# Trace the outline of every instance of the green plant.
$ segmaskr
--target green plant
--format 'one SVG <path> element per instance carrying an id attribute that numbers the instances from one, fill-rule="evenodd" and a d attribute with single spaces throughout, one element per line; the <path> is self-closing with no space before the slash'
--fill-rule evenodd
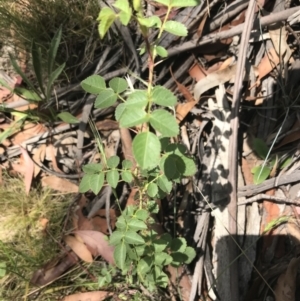
<path id="1" fill-rule="evenodd" d="M 164 30 L 179 36 L 187 36 L 187 29 L 180 23 L 168 20 L 170 12 L 174 8 L 198 5 L 198 0 L 155 0 L 161 4 L 167 6 L 167 14 L 162 22 L 157 16 L 145 17 L 143 13 L 142 1 L 138 0 L 133 1 L 132 8 L 127 0 L 118 0 L 112 5 L 118 10 L 117 14 L 113 9 L 108 7 L 101 9 L 99 16 L 99 32 L 102 39 L 116 18 L 126 27 L 132 19 L 137 23 L 144 38 L 144 45 L 141 52 L 147 52 L 149 56 L 148 64 L 149 70 L 148 84 L 142 81 L 145 85 L 145 89 L 135 90 L 124 78 L 115 78 L 109 81 L 108 87 L 101 76 L 93 75 L 82 81 L 81 86 L 87 93 L 98 94 L 95 103 L 95 108 L 107 108 L 120 101 L 115 112 L 115 117 L 121 127 L 131 129 L 136 132 L 132 145 L 134 160 L 122 160 L 117 156 L 106 159 L 101 141 L 97 141 L 103 162 L 90 164 L 83 166 L 84 175 L 80 184 L 80 192 L 86 192 L 91 189 L 97 195 L 106 182 L 111 186 L 116 197 L 116 188 L 120 180 L 124 181 L 137 188 L 136 202 L 135 206 L 128 206 L 121 214 L 116 224 L 116 231 L 110 236 L 109 243 L 115 246 L 114 257 L 116 265 L 127 278 L 128 283 L 141 283 L 152 291 L 158 286 L 166 287 L 168 278 L 163 269 L 168 264 L 177 266 L 183 263 L 190 263 L 195 256 L 195 252 L 192 248 L 187 246 L 185 239 L 181 238 L 172 239 L 169 234 L 165 234 L 160 237 L 153 229 L 154 220 L 152 215 L 158 211 L 156 199 L 161 199 L 171 192 L 173 183 L 179 183 L 182 178 L 192 176 L 196 171 L 196 167 L 192 158 L 188 156 L 184 144 L 170 142 L 175 140 L 180 131 L 173 112 L 177 99 L 172 92 L 161 86 L 154 86 L 153 81 L 154 68 L 157 64 L 155 60 L 158 56 L 167 57 L 167 50 L 158 45 Z M 151 44 L 148 39 L 149 31 L 153 28 L 158 29 L 156 40 Z M 106 278 L 109 283 L 110 276 Z"/>
<path id="2" fill-rule="evenodd" d="M 32 103 L 48 102 L 50 98 L 55 80 L 59 77 L 65 67 L 65 63 L 54 69 L 55 61 L 62 34 L 62 29 L 61 26 L 54 36 L 51 42 L 47 58 L 48 64 L 46 72 L 42 67 L 41 49 L 36 45 L 35 41 L 32 42 L 31 53 L 35 76 L 37 80 L 37 86 L 33 84 L 33 83 L 21 69 L 18 65 L 15 59 L 11 56 L 10 57 L 12 65 L 15 70 L 21 77 L 28 88 L 23 88 L 17 87 L 13 89 L 7 85 L 4 81 L 0 79 L 0 84 L 18 95 Z M 8 112 L 18 118 L 7 129 L 0 134 L 0 143 L 11 135 L 23 125 L 26 120 L 39 121 L 37 120 L 43 119 L 41 113 L 30 110 L 26 112 L 20 112 L 16 110 L 8 109 L 4 106 L 0 106 L 0 111 Z M 47 84 L 45 84 L 44 75 L 47 79 Z M 45 118 L 49 121 L 49 115 Z M 61 117 L 59 113 L 57 117 Z M 55 118 L 53 113 L 53 118 Z"/>
<path id="3" fill-rule="evenodd" d="M 253 180 L 255 184 L 259 184 L 266 180 L 271 174 L 274 176 L 278 169 L 280 169 L 279 170 L 284 168 L 290 164 L 292 159 L 289 157 L 282 157 L 278 159 L 278 157 L 274 155 L 273 155 L 269 157 L 270 150 L 269 149 L 265 142 L 261 139 L 257 138 L 255 138 L 253 142 L 253 147 L 255 151 L 260 158 L 264 160 L 263 164 L 261 164 L 252 168 L 251 171 L 252 172 L 254 176 Z"/>

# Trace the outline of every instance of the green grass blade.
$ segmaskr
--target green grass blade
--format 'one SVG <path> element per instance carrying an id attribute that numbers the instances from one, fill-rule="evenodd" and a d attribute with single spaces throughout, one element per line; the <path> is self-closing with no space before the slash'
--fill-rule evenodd
<path id="1" fill-rule="evenodd" d="M 65 66 L 65 63 L 64 63 L 61 65 L 55 70 L 51 73 L 48 80 L 47 89 L 47 97 L 46 95 L 47 99 L 45 100 L 49 100 L 49 99 L 51 95 L 51 89 L 54 82 L 62 72 Z"/>
<path id="2" fill-rule="evenodd" d="M 37 90 L 25 74 L 18 65 L 15 59 L 9 54 L 12 65 L 16 72 L 20 75 L 22 79 L 28 86 L 29 87 L 33 90 L 34 90 L 36 94 L 40 95 L 39 91 L 37 91 Z"/>
<path id="3" fill-rule="evenodd" d="M 49 78 L 52 73 L 53 68 L 55 60 L 57 53 L 58 48 L 61 40 L 62 32 L 62 27 L 61 25 L 53 38 L 51 42 L 50 48 L 48 54 L 48 74 Z"/>
<path id="4" fill-rule="evenodd" d="M 41 52 L 40 47 L 39 49 L 34 41 L 33 40 L 31 49 L 32 59 L 34 70 L 39 86 L 43 94 L 45 95 L 45 91 L 44 89 L 42 75 L 42 68 L 41 64 L 42 60 L 41 56 Z"/>

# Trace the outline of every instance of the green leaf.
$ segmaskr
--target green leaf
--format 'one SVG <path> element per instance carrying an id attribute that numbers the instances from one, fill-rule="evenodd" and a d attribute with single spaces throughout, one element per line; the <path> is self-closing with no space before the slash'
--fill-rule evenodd
<path id="1" fill-rule="evenodd" d="M 96 196 L 99 193 L 104 183 L 104 173 L 99 173 L 101 174 L 95 174 L 90 176 L 90 188 L 94 193 Z"/>
<path id="2" fill-rule="evenodd" d="M 165 241 L 169 244 L 171 243 L 173 239 L 171 235 L 169 233 L 165 233 L 161 235 L 160 239 L 161 239 Z"/>
<path id="3" fill-rule="evenodd" d="M 131 18 L 132 14 L 132 13 L 123 12 L 123 11 L 119 13 L 119 18 L 122 25 L 127 26 Z"/>
<path id="4" fill-rule="evenodd" d="M 152 127 L 166 137 L 174 137 L 178 135 L 179 133 L 179 127 L 176 121 L 175 117 L 168 112 L 162 109 L 158 109 L 160 110 L 155 110 L 150 116 L 150 123 Z"/>
<path id="5" fill-rule="evenodd" d="M 12 65 L 17 74 L 21 76 L 22 80 L 27 84 L 29 88 L 36 92 L 38 95 L 37 91 L 32 83 L 18 65 L 14 58 L 13 58 L 11 54 L 9 54 L 9 55 L 11 62 Z"/>
<path id="6" fill-rule="evenodd" d="M 121 177 L 124 182 L 131 183 L 133 181 L 133 177 L 131 172 L 129 171 L 122 171 L 121 173 Z"/>
<path id="7" fill-rule="evenodd" d="M 124 236 L 124 233 L 120 231 L 116 230 L 118 231 L 115 231 L 110 235 L 109 240 L 109 244 L 113 246 L 119 245 L 122 240 Z"/>
<path id="8" fill-rule="evenodd" d="M 195 250 L 191 247 L 188 246 L 185 251 L 184 254 L 187 255 L 188 259 L 184 262 L 187 264 L 190 264 L 196 256 L 196 254 Z"/>
<path id="9" fill-rule="evenodd" d="M 86 79 L 81 82 L 81 87 L 87 92 L 93 94 L 97 94 L 106 89 L 106 86 L 104 78 L 98 75 L 93 75 L 86 78 Z"/>
<path id="10" fill-rule="evenodd" d="M 164 5 L 168 7 L 171 7 L 171 4 L 172 0 L 155 0 L 153 1 Z"/>
<path id="11" fill-rule="evenodd" d="M 200 0 L 171 0 L 171 7 L 181 7 L 179 8 L 187 7 L 191 7 L 196 6 L 200 4 Z"/>
<path id="12" fill-rule="evenodd" d="M 166 253 L 162 252 L 160 253 L 155 253 L 155 257 L 154 262 L 155 265 L 163 266 L 168 265 L 173 261 L 173 258 L 169 255 Z"/>
<path id="13" fill-rule="evenodd" d="M 257 166 L 257 167 L 252 168 L 251 172 L 254 174 L 253 180 L 255 185 L 260 184 L 266 180 L 269 176 L 271 172 L 271 169 L 265 165 L 262 169 L 261 166 Z"/>
<path id="14" fill-rule="evenodd" d="M 129 258 L 130 259 L 136 261 L 138 260 L 138 258 L 134 248 L 132 248 L 128 245 L 127 244 L 127 248 L 126 251 L 127 249 L 127 254 Z"/>
<path id="15" fill-rule="evenodd" d="M 60 44 L 62 33 L 62 25 L 61 25 L 55 34 L 51 41 L 51 42 L 48 54 L 48 77 L 52 73 L 54 64 L 56 57 L 58 49 L 58 48 Z"/>
<path id="16" fill-rule="evenodd" d="M 124 239 L 126 243 L 131 244 L 137 245 L 140 244 L 144 244 L 145 242 L 142 236 L 140 236 L 140 235 L 133 231 L 127 231 L 125 234 Z"/>
<path id="17" fill-rule="evenodd" d="M 121 11 L 118 15 L 119 15 L 119 18 L 122 25 L 127 26 L 130 20 L 132 15 L 132 11 L 130 5 L 129 7 L 129 2 L 126 0 L 117 0 L 113 6 L 117 8 Z"/>
<path id="18" fill-rule="evenodd" d="M 108 158 L 107 162 L 107 166 L 110 168 L 115 168 L 119 165 L 120 161 L 120 158 L 117 156 L 110 156 L 112 157 Z"/>
<path id="19" fill-rule="evenodd" d="M 112 279 L 112 277 L 110 273 L 107 273 L 105 277 L 105 279 L 107 283 L 111 283 Z"/>
<path id="20" fill-rule="evenodd" d="M 129 95 L 125 104 L 126 108 L 130 109 L 139 108 L 145 108 L 148 102 L 148 98 L 147 93 L 146 91 L 136 90 Z"/>
<path id="21" fill-rule="evenodd" d="M 122 167 L 125 169 L 131 169 L 133 165 L 132 161 L 126 159 L 122 161 Z"/>
<path id="22" fill-rule="evenodd" d="M 96 163 L 88 163 L 90 164 L 83 165 L 82 168 L 84 172 L 88 174 L 93 174 L 98 173 L 103 170 L 102 164 Z"/>
<path id="23" fill-rule="evenodd" d="M 117 121 L 120 121 L 120 119 L 125 111 L 126 111 L 126 107 L 124 103 L 119 104 L 116 108 L 115 113 L 115 117 Z"/>
<path id="24" fill-rule="evenodd" d="M 163 157 L 160 163 L 160 166 L 168 180 L 180 179 L 183 175 L 185 171 L 185 164 L 181 156 L 179 156 L 175 154 L 171 154 Z"/>
<path id="25" fill-rule="evenodd" d="M 132 218 L 134 219 L 131 219 L 128 223 L 129 230 L 133 231 L 137 232 L 135 231 L 143 230 L 147 229 L 147 225 L 142 221 L 137 219 Z"/>
<path id="26" fill-rule="evenodd" d="M 157 27 L 157 28 L 161 27 L 161 21 L 159 17 L 157 16 L 152 16 L 147 18 L 145 17 L 138 17 L 138 22 L 143 26 L 148 27 L 146 28 Z"/>
<path id="27" fill-rule="evenodd" d="M 3 278 L 6 274 L 7 273 L 6 264 L 5 262 L 0 262 L 0 278 Z"/>
<path id="28" fill-rule="evenodd" d="M 186 250 L 187 246 L 186 240 L 183 238 L 174 238 L 171 243 L 170 246 L 171 250 L 174 252 L 184 252 Z"/>
<path id="29" fill-rule="evenodd" d="M 119 94 L 125 91 L 128 87 L 127 81 L 124 79 L 119 77 L 115 77 L 117 78 L 114 78 L 109 81 L 109 85 L 113 90 L 115 93 Z"/>
<path id="30" fill-rule="evenodd" d="M 156 46 L 155 49 L 156 53 L 160 56 L 164 58 L 168 56 L 168 52 L 164 47 L 160 46 Z"/>
<path id="31" fill-rule="evenodd" d="M 84 175 L 80 183 L 79 187 L 79 191 L 80 193 L 84 193 L 90 190 L 90 178 L 94 176 L 90 174 L 85 174 L 87 175 Z"/>
<path id="32" fill-rule="evenodd" d="M 113 90 L 107 89 L 102 91 L 101 91 L 97 97 L 95 103 L 95 107 L 98 108 L 107 108 L 113 105 L 117 100 L 117 96 L 114 92 Z"/>
<path id="33" fill-rule="evenodd" d="M 155 277 L 156 281 L 156 285 L 161 287 L 166 288 L 169 282 L 169 278 L 159 267 L 155 267 L 155 273 L 159 270 L 160 273 L 159 276 Z M 157 273 L 156 275 L 158 275 Z"/>
<path id="34" fill-rule="evenodd" d="M 127 12 L 127 13 L 131 12 L 131 10 L 128 0 L 118 0 L 112 5 L 122 11 Z"/>
<path id="35" fill-rule="evenodd" d="M 149 216 L 148 211 L 147 211 L 143 209 L 138 209 L 135 214 L 136 218 L 137 218 L 142 221 L 145 221 L 148 217 Z"/>
<path id="36" fill-rule="evenodd" d="M 138 274 L 144 278 L 144 275 L 148 272 L 149 272 L 152 266 L 152 258 L 150 256 L 146 256 L 140 260 L 138 264 L 137 269 Z"/>
<path id="37" fill-rule="evenodd" d="M 155 86 L 152 92 L 152 101 L 157 104 L 159 105 L 166 106 L 173 106 L 176 104 L 177 100 L 173 93 L 167 89 L 161 86 Z"/>
<path id="38" fill-rule="evenodd" d="M 153 246 L 156 253 L 159 253 L 164 251 L 168 245 L 168 242 L 165 240 L 161 238 L 159 239 L 157 239 L 153 241 Z"/>
<path id="39" fill-rule="evenodd" d="M 280 169 L 282 169 L 290 165 L 292 161 L 292 158 L 290 157 L 286 158 L 280 165 Z"/>
<path id="40" fill-rule="evenodd" d="M 138 256 L 140 256 L 140 257 L 148 253 L 147 250 L 148 252 L 148 247 L 145 245 L 137 245 L 136 247 L 135 245 L 135 250 Z"/>
<path id="41" fill-rule="evenodd" d="M 21 96 L 21 97 L 30 101 L 40 101 L 43 99 L 35 92 L 24 88 L 18 87 L 14 89 L 14 91 L 16 94 Z"/>
<path id="42" fill-rule="evenodd" d="M 183 161 L 185 165 L 185 169 L 183 173 L 183 176 L 192 176 L 196 173 L 197 169 L 196 165 L 195 164 L 193 159 L 189 158 L 186 156 L 181 156 L 181 158 Z"/>
<path id="43" fill-rule="evenodd" d="M 44 95 L 45 95 L 42 73 L 42 66 L 41 49 L 38 47 L 37 46 L 35 42 L 33 40 L 31 49 L 32 57 L 32 61 L 34 70 L 39 86 L 39 87 Z"/>
<path id="44" fill-rule="evenodd" d="M 107 284 L 106 279 L 105 277 L 101 276 L 99 276 L 98 279 L 98 285 L 100 288 L 106 285 Z"/>
<path id="45" fill-rule="evenodd" d="M 139 165 L 142 169 L 149 169 L 154 167 L 158 165 L 160 158 L 160 144 L 159 140 L 157 136 L 150 132 L 142 132 L 144 133 L 140 133 L 136 136 L 135 137 L 133 141 L 133 153 L 136 160 Z"/>
<path id="46" fill-rule="evenodd" d="M 155 197 L 158 192 L 158 188 L 156 184 L 154 183 L 149 183 L 148 187 L 147 188 L 147 194 L 151 197 Z"/>
<path id="47" fill-rule="evenodd" d="M 68 112 L 62 112 L 57 115 L 57 117 L 58 117 L 63 121 L 66 123 L 71 124 L 75 124 L 80 122 L 77 118 Z"/>
<path id="48" fill-rule="evenodd" d="M 265 141 L 261 140 L 263 139 L 256 138 L 253 141 L 253 146 L 254 150 L 261 159 L 265 159 L 268 153 L 268 147 L 265 142 Z"/>
<path id="49" fill-rule="evenodd" d="M 125 268 L 126 252 L 126 246 L 123 240 L 122 243 L 116 246 L 114 252 L 114 259 L 117 266 L 119 268 L 122 270 Z"/>
<path id="50" fill-rule="evenodd" d="M 175 253 L 171 253 L 171 255 L 173 259 L 171 263 L 171 265 L 177 267 L 188 260 L 188 256 L 186 254 L 179 252 L 173 252 Z"/>
<path id="51" fill-rule="evenodd" d="M 127 224 L 125 220 L 124 216 L 120 216 L 120 218 L 119 216 L 116 223 L 116 227 L 119 229 L 124 230 L 126 228 Z"/>
<path id="52" fill-rule="evenodd" d="M 47 99 L 49 99 L 51 95 L 52 90 L 52 85 L 53 85 L 55 81 L 59 76 L 62 72 L 65 67 L 65 63 L 63 63 L 63 64 L 59 66 L 49 75 L 49 79 L 48 79 L 46 95 Z"/>
<path id="53" fill-rule="evenodd" d="M 99 16 L 97 20 L 101 22 L 100 23 L 98 27 L 98 30 L 101 38 L 102 40 L 109 29 L 116 18 L 117 17 L 114 11 L 108 7 L 104 7 L 100 12 Z"/>
<path id="54" fill-rule="evenodd" d="M 163 175 L 158 178 L 157 183 L 160 189 L 166 193 L 170 193 L 170 192 L 172 188 L 172 182 L 168 180 L 168 178 L 164 175 Z"/>
<path id="55" fill-rule="evenodd" d="M 102 187 L 104 182 L 104 174 L 102 173 L 100 174 L 88 174 L 84 175 L 79 186 L 79 191 L 83 193 L 86 192 L 91 189 L 94 193 L 94 194 L 98 194 Z"/>
<path id="56" fill-rule="evenodd" d="M 148 209 L 150 213 L 158 213 L 159 209 L 158 205 L 156 201 L 148 200 L 147 205 L 147 209 Z"/>
<path id="57" fill-rule="evenodd" d="M 187 36 L 188 32 L 186 26 L 176 21 L 168 21 L 165 23 L 164 30 L 166 31 L 177 36 Z"/>
<path id="58" fill-rule="evenodd" d="M 106 175 L 106 179 L 108 183 L 112 188 L 116 188 L 119 180 L 119 172 L 116 170 L 112 170 L 108 171 Z"/>
<path id="59" fill-rule="evenodd" d="M 128 109 L 126 108 L 121 117 L 119 121 L 120 122 L 120 126 L 126 128 L 141 124 L 147 121 L 148 120 L 148 116 L 146 112 L 143 110 L 139 108 L 132 109 Z"/>

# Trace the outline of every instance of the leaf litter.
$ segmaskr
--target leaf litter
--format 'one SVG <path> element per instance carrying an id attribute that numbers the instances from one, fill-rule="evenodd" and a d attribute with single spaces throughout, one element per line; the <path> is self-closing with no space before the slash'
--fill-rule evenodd
<path id="1" fill-rule="evenodd" d="M 215 300 L 218 295 L 221 301 L 231 301 L 233 292 L 228 289 L 230 281 L 239 273 L 240 287 L 236 284 L 237 296 L 246 300 L 264 300 L 265 296 L 272 297 L 279 301 L 297 300 L 297 271 L 299 254 L 296 240 L 290 242 L 285 231 L 293 231 L 293 237 L 299 237 L 298 205 L 277 202 L 275 198 L 299 198 L 299 193 L 289 194 L 300 179 L 281 184 L 284 175 L 296 176 L 299 167 L 298 130 L 299 59 L 296 54 L 299 49 L 298 22 L 282 23 L 298 9 L 296 1 L 289 1 L 284 7 L 277 1 L 261 1 L 256 10 L 264 9 L 272 14 L 259 17 L 264 27 L 259 28 L 255 25 L 247 44 L 247 58 L 241 74 L 243 78 L 239 116 L 239 160 L 236 166 L 228 166 L 228 158 L 233 146 L 229 139 L 233 129 L 228 127 L 232 116 L 228 113 L 234 93 L 234 77 L 239 70 L 236 59 L 241 51 L 241 34 L 246 18 L 246 1 L 230 1 L 223 6 L 216 1 L 200 3 L 196 10 L 200 16 L 195 22 L 189 9 L 171 10 L 170 19 L 185 22 L 189 30 L 189 36 L 183 38 L 180 48 L 172 35 L 167 34 L 160 44 L 168 50 L 171 57 L 158 65 L 156 84 L 177 92 L 179 101 L 175 109 L 177 121 L 182 129 L 178 139 L 184 141 L 198 165 L 198 172 L 184 183 L 178 185 L 176 203 L 181 213 L 174 217 L 173 208 L 176 196 L 171 194 L 160 202 L 160 212 L 156 226 L 175 235 L 184 236 L 192 246 L 197 246 L 197 259 L 190 265 L 177 271 L 170 269 L 170 285 L 162 297 L 176 299 L 180 295 L 183 300 L 199 300 L 203 298 Z M 33 122 L 19 125 L 1 142 L 1 170 L 22 176 L 26 195 L 39 183 L 59 192 L 77 194 L 82 164 L 101 161 L 92 132 L 87 128 L 83 137 L 82 158 L 77 158 L 79 135 L 72 133 L 77 124 L 63 128 L 64 123 L 51 125 Z M 79 265 L 81 273 L 90 267 L 81 265 L 79 259 L 97 266 L 100 256 L 106 262 L 113 263 L 112 250 L 105 237 L 113 227 L 119 213 L 116 207 L 109 208 L 109 222 L 106 208 L 107 192 L 100 195 L 87 194 L 74 199 L 73 206 L 65 210 L 66 217 L 59 240 L 61 255 L 54 255 L 48 264 L 40 263 L 40 268 L 34 272 L 31 283 L 41 285 L 59 281 L 63 274 Z M 91 115 L 104 143 L 107 157 L 120 154 L 135 165 L 132 152 L 133 134 L 119 126 L 114 117 L 115 107 L 109 106 L 103 110 L 91 109 Z M 228 182 L 228 176 L 236 167 L 238 171 L 238 192 L 248 188 L 248 197 L 256 195 L 262 191 L 273 199 L 260 199 L 246 206 L 247 198 L 239 196 L 237 203 L 238 220 L 236 241 L 239 245 L 240 258 L 237 263 L 244 268 L 234 272 L 226 267 L 229 242 L 232 238 L 228 233 L 230 218 L 225 210 L 232 183 Z M 286 168 L 281 169 L 277 163 L 272 166 L 268 181 L 274 180 L 271 188 L 264 188 L 265 181 L 253 187 L 253 168 L 268 163 L 266 157 L 262 161 L 259 155 L 261 151 L 253 142 L 258 138 L 264 142 L 263 147 L 279 158 L 286 155 L 292 160 Z M 9 110 L 13 108 L 25 112 L 35 111 L 38 107 L 25 105 L 6 88 L 1 86 L 1 101 L 8 109 L 1 114 L 0 126 L 2 133 L 17 121 Z M 70 114 L 80 119 L 86 106 L 73 96 L 69 86 L 59 87 L 59 93 L 51 98 L 48 106 L 55 106 L 58 112 L 66 112 L 64 98 L 68 96 Z M 124 207 L 135 203 L 135 188 L 128 186 L 118 192 Z M 126 70 L 116 69 L 119 64 L 112 64 L 110 55 L 103 63 L 104 77 L 112 71 L 119 71 L 121 76 L 126 74 Z M 85 297 L 103 300 L 113 292 L 95 291 L 86 293 Z M 167 12 L 162 5 L 154 6 L 150 1 L 146 6 L 156 15 L 161 16 Z M 1 80 L 12 86 L 22 84 L 7 74 L 1 74 Z M 64 300 L 79 300 L 84 297 L 78 289 L 73 296 L 66 296 Z M 129 64 L 132 54 L 126 49 L 123 54 L 125 64 Z M 118 58 L 119 48 L 112 45 L 112 53 Z M 95 279 L 97 272 L 87 272 L 89 279 Z M 86 217 L 93 208 L 98 208 L 90 218 Z M 44 233 L 48 226 L 42 227 L 44 235 L 49 238 L 49 233 Z M 290 227 L 290 220 L 282 217 L 292 218 L 295 222 Z M 84 99 L 84 95 L 81 91 L 77 97 Z M 147 62 L 144 55 L 142 70 Z M 91 66 L 99 64 L 95 58 Z M 182 276 L 178 287 L 178 273 Z M 99 47 L 99 54 L 106 50 Z M 39 218 L 46 218 L 39 212 Z M 134 29 L 129 28 L 134 37 Z M 51 225 L 51 215 L 47 219 Z"/>

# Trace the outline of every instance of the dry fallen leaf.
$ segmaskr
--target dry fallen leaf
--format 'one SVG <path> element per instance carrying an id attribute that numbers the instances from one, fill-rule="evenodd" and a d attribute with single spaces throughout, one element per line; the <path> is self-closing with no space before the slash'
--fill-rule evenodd
<path id="1" fill-rule="evenodd" d="M 113 293 L 104 291 L 94 291 L 92 292 L 78 293 L 71 295 L 65 297 L 62 301 L 100 301 L 104 300 L 108 297 L 113 295 Z"/>
<path id="2" fill-rule="evenodd" d="M 41 124 L 31 123 L 27 122 L 29 123 L 25 123 L 25 124 L 20 131 L 18 129 L 18 133 L 15 134 L 12 138 L 13 144 L 16 145 L 20 144 L 29 139 L 39 134 L 46 132 L 46 128 L 45 126 Z"/>
<path id="3" fill-rule="evenodd" d="M 51 189 L 63 192 L 72 193 L 78 193 L 78 185 L 75 184 L 65 179 L 60 178 L 54 175 L 52 175 L 42 178 L 42 186 L 51 188 Z"/>
<path id="4" fill-rule="evenodd" d="M 277 283 L 274 291 L 275 293 L 275 300 L 278 301 L 296 301 L 295 299 L 296 285 L 296 281 L 297 271 L 300 264 L 300 258 L 292 258 L 287 268 L 286 272 L 280 275 L 277 281 Z"/>
<path id="5" fill-rule="evenodd" d="M 39 174 L 40 170 L 40 165 L 42 165 L 43 160 L 44 162 L 45 156 L 46 146 L 45 144 L 41 144 L 37 149 L 35 149 L 33 156 L 33 161 L 36 163 L 34 167 L 34 177 L 35 177 Z"/>
<path id="6" fill-rule="evenodd" d="M 111 264 L 113 264 L 114 260 L 113 255 L 114 247 L 110 246 L 106 237 L 103 233 L 96 231 L 80 230 L 74 232 L 75 236 L 80 236 L 80 237 L 94 256 L 102 256 L 105 260 Z"/>
<path id="7" fill-rule="evenodd" d="M 73 236 L 69 235 L 64 238 L 64 239 L 66 243 L 78 257 L 82 260 L 86 262 L 91 263 L 93 262 L 92 254 L 91 253 L 88 249 L 86 245 L 81 241 Z"/>
<path id="8" fill-rule="evenodd" d="M 232 79 L 236 72 L 236 65 L 232 65 L 234 66 L 229 66 L 225 69 L 216 71 L 216 72 L 210 74 L 206 77 L 198 82 L 195 86 L 194 91 L 194 97 L 196 101 L 199 101 L 201 95 L 205 92 L 214 87 L 218 86 L 218 85 L 229 81 Z"/>

